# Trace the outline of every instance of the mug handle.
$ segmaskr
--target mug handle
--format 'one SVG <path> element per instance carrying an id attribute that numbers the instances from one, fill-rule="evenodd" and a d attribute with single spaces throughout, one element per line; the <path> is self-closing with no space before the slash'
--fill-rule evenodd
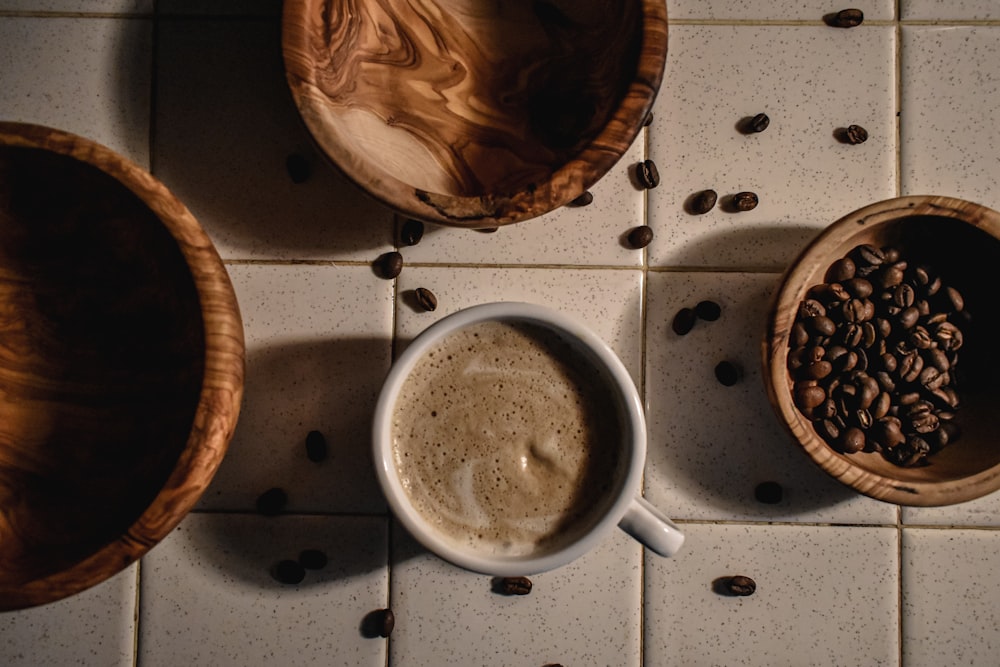
<path id="1" fill-rule="evenodd" d="M 655 507 L 641 496 L 636 496 L 618 525 L 623 530 L 658 555 L 669 557 L 675 555 L 684 542 L 685 536 L 674 523 Z"/>

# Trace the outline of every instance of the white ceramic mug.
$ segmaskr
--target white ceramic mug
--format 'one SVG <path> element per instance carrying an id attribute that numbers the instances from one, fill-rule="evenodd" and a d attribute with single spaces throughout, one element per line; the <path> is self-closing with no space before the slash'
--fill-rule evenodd
<path id="1" fill-rule="evenodd" d="M 671 521 L 641 496 L 641 482 L 647 443 L 646 424 L 640 396 L 626 368 L 607 344 L 581 323 L 558 311 L 534 304 L 510 302 L 499 302 L 470 307 L 440 319 L 416 337 L 393 365 L 384 383 L 375 410 L 373 429 L 374 460 L 380 484 L 393 513 L 413 537 L 426 548 L 451 563 L 472 571 L 498 576 L 528 575 L 553 569 L 569 563 L 587 552 L 618 526 L 658 555 L 671 556 L 681 547 L 685 537 Z M 622 472 L 602 504 L 603 508 L 575 538 L 549 551 L 523 556 L 482 554 L 462 547 L 444 536 L 415 509 L 404 488 L 394 463 L 392 425 L 394 411 L 400 391 L 415 366 L 429 349 L 451 333 L 473 324 L 494 320 L 522 322 L 552 330 L 582 353 L 607 381 L 609 392 L 619 404 L 622 426 L 620 452 Z"/>

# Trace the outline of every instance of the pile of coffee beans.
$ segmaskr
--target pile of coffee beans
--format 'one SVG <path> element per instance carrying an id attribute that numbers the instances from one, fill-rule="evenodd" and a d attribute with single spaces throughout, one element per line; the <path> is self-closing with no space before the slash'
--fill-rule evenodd
<path id="1" fill-rule="evenodd" d="M 825 282 L 811 287 L 799 307 L 791 333 L 787 366 L 794 382 L 794 402 L 802 414 L 811 420 L 818 435 L 841 453 L 880 452 L 888 461 L 901 466 L 927 465 L 927 458 L 955 440 L 960 433 L 954 419 L 958 404 L 956 365 L 963 338 L 962 326 L 969 321 L 960 292 L 944 284 L 931 268 L 907 261 L 901 248 L 860 245 L 827 268 Z"/>

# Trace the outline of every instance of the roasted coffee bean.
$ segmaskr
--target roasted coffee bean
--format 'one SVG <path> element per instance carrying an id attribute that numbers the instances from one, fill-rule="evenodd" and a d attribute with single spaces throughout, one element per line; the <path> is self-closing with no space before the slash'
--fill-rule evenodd
<path id="1" fill-rule="evenodd" d="M 798 316 L 802 318 L 820 316 L 824 316 L 827 314 L 824 306 L 819 300 L 813 299 L 805 299 L 800 305 L 798 311 Z"/>
<path id="2" fill-rule="evenodd" d="M 402 256 L 399 252 L 394 251 L 385 253 L 378 258 L 375 263 L 375 267 L 381 277 L 388 279 L 393 279 L 399 276 L 403 267 L 403 260 Z"/>
<path id="3" fill-rule="evenodd" d="M 727 589 L 732 595 L 739 596 L 748 596 L 753 594 L 756 589 L 756 584 L 754 580 L 749 577 L 741 575 L 736 575 L 729 578 L 727 584 Z"/>
<path id="4" fill-rule="evenodd" d="M 862 339 L 861 344 L 864 349 L 869 349 L 874 346 L 878 339 L 878 334 L 875 325 L 870 321 L 865 321 L 862 325 Z"/>
<path id="5" fill-rule="evenodd" d="M 892 325 L 888 319 L 883 317 L 876 317 L 874 320 L 877 332 L 880 338 L 885 339 L 889 337 L 892 331 Z"/>
<path id="6" fill-rule="evenodd" d="M 301 184 L 307 181 L 311 174 L 311 166 L 308 160 L 300 154 L 289 154 L 286 159 L 286 169 L 289 176 L 293 183 L 297 184 Z"/>
<path id="7" fill-rule="evenodd" d="M 643 225 L 633 228 L 628 234 L 627 239 L 630 246 L 634 249 L 639 249 L 648 245 L 653 239 L 653 230 L 648 225 Z"/>
<path id="8" fill-rule="evenodd" d="M 893 290 L 893 303 L 902 309 L 908 308 L 913 305 L 915 298 L 915 293 L 913 287 L 906 283 L 899 283 Z"/>
<path id="9" fill-rule="evenodd" d="M 837 331 L 837 327 L 833 320 L 825 316 L 818 316 L 805 319 L 806 327 L 817 335 L 824 336 L 833 336 Z"/>
<path id="10" fill-rule="evenodd" d="M 719 383 L 725 386 L 733 386 L 742 378 L 742 371 L 738 365 L 729 361 L 722 361 L 717 364 L 715 368 L 715 375 Z"/>
<path id="11" fill-rule="evenodd" d="M 866 317 L 870 310 L 865 306 L 865 301 L 856 298 L 852 298 L 842 304 L 841 309 L 841 316 L 844 321 L 855 323 L 865 321 Z"/>
<path id="12" fill-rule="evenodd" d="M 950 368 L 951 364 L 946 353 L 937 347 L 933 347 L 926 350 L 924 354 L 926 362 L 942 373 L 947 372 Z"/>
<path id="13" fill-rule="evenodd" d="M 289 559 L 279 561 L 274 567 L 272 573 L 273 577 L 279 582 L 284 584 L 295 585 L 301 583 L 305 577 L 305 569 L 298 562 Z"/>
<path id="14" fill-rule="evenodd" d="M 945 288 L 945 295 L 952 310 L 959 311 L 963 311 L 964 307 L 964 299 L 959 291 L 954 288 L 949 286 L 950 287 Z"/>
<path id="15" fill-rule="evenodd" d="M 903 281 L 904 275 L 904 271 L 895 264 L 891 264 L 882 268 L 877 275 L 877 283 L 883 290 L 890 290 L 898 285 Z M 889 292 L 889 298 L 892 298 L 892 292 Z"/>
<path id="16" fill-rule="evenodd" d="M 690 209 L 692 213 L 700 215 L 711 211 L 716 205 L 718 198 L 716 191 L 711 189 L 707 189 L 697 193 L 691 201 Z"/>
<path id="17" fill-rule="evenodd" d="M 841 450 L 846 453 L 855 453 L 864 449 L 866 442 L 866 438 L 864 432 L 859 428 L 855 426 L 850 426 L 842 432 L 838 441 Z"/>
<path id="18" fill-rule="evenodd" d="M 853 277 L 843 282 L 844 288 L 854 297 L 862 299 L 867 299 L 873 292 L 873 287 L 870 281 L 864 278 Z"/>
<path id="19" fill-rule="evenodd" d="M 795 404 L 802 410 L 811 410 L 826 400 L 826 390 L 819 386 L 814 382 L 805 381 L 795 383 Z"/>
<path id="20" fill-rule="evenodd" d="M 943 373 L 933 366 L 929 366 L 925 365 L 919 376 L 918 381 L 927 391 L 932 391 L 942 386 L 947 378 L 947 375 Z"/>
<path id="21" fill-rule="evenodd" d="M 721 306 L 716 302 L 709 300 L 704 300 L 695 305 L 695 312 L 698 318 L 707 322 L 717 321 L 721 315 Z"/>
<path id="22" fill-rule="evenodd" d="M 833 419 L 837 414 L 836 403 L 831 399 L 827 398 L 812 410 L 815 419 Z"/>
<path id="23" fill-rule="evenodd" d="M 815 422 L 815 428 L 817 432 L 823 439 L 829 443 L 835 443 L 840 434 L 840 429 L 832 419 L 833 418 L 826 418 Z"/>
<path id="24" fill-rule="evenodd" d="M 654 114 L 650 111 L 646 115 L 643 122 L 643 127 L 648 127 L 653 122 L 654 118 Z"/>
<path id="25" fill-rule="evenodd" d="M 749 120 L 746 124 L 746 131 L 750 133 L 759 133 L 765 131 L 769 125 L 770 119 L 766 113 L 759 113 L 749 119 Z"/>
<path id="26" fill-rule="evenodd" d="M 823 360 L 826 356 L 827 352 L 825 348 L 819 345 L 805 348 L 805 360 L 809 363 L 814 363 Z"/>
<path id="27" fill-rule="evenodd" d="M 378 631 L 379 636 L 386 638 L 391 634 L 394 629 L 395 623 L 395 619 L 394 612 L 390 609 L 382 609 L 379 614 L 380 617 Z"/>
<path id="28" fill-rule="evenodd" d="M 266 516 L 274 516 L 280 514 L 287 504 L 288 500 L 287 494 L 282 488 L 274 487 L 259 495 L 256 501 L 256 508 L 259 513 Z"/>
<path id="29" fill-rule="evenodd" d="M 852 124 L 847 127 L 844 135 L 848 144 L 855 145 L 863 143 L 868 140 L 868 133 L 866 129 L 856 124 Z"/>
<path id="30" fill-rule="evenodd" d="M 834 371 L 831 363 L 827 361 L 816 361 L 805 367 L 804 376 L 809 379 L 819 380 L 828 376 Z M 720 382 L 726 383 L 720 378 Z"/>
<path id="31" fill-rule="evenodd" d="M 910 330 L 907 340 L 915 349 L 922 350 L 930 349 L 935 342 L 931 335 L 923 326 L 917 325 Z"/>
<path id="32" fill-rule="evenodd" d="M 876 267 L 881 266 L 886 260 L 886 254 L 884 250 L 871 244 L 865 244 L 855 248 L 851 255 L 855 257 L 856 261 L 859 261 L 865 265 Z"/>
<path id="33" fill-rule="evenodd" d="M 308 570 L 320 570 L 327 566 L 328 560 L 327 555 L 322 551 L 318 549 L 306 549 L 299 553 L 298 563 L 304 568 Z"/>
<path id="34" fill-rule="evenodd" d="M 761 503 L 766 504 L 776 504 L 781 502 L 783 498 L 783 488 L 779 483 L 771 481 L 759 483 L 755 488 L 754 495 L 756 500 Z"/>
<path id="35" fill-rule="evenodd" d="M 877 371 L 874 375 L 880 386 L 885 391 L 891 393 L 895 391 L 896 385 L 889 372 L 885 371 Z"/>
<path id="36" fill-rule="evenodd" d="M 500 583 L 500 588 L 504 595 L 526 595 L 530 593 L 532 589 L 532 581 L 526 577 L 520 576 L 514 577 L 504 577 Z"/>
<path id="37" fill-rule="evenodd" d="M 900 326 L 904 329 L 909 329 L 915 325 L 919 319 L 920 315 L 919 311 L 915 306 L 911 306 L 901 311 L 897 317 L 897 320 Z"/>
<path id="38" fill-rule="evenodd" d="M 328 449 L 326 440 L 322 433 L 316 430 L 312 430 L 306 435 L 305 445 L 306 453 L 309 460 L 319 463 L 325 460 L 328 455 Z"/>
<path id="39" fill-rule="evenodd" d="M 402 226 L 400 232 L 400 240 L 403 245 L 409 246 L 413 246 L 419 243 L 423 236 L 424 232 L 424 222 L 411 218 L 405 221 Z"/>
<path id="40" fill-rule="evenodd" d="M 825 276 L 826 283 L 843 283 L 854 278 L 856 270 L 855 262 L 849 257 L 843 257 L 832 264 L 827 270 Z"/>
<path id="41" fill-rule="evenodd" d="M 933 330 L 933 339 L 944 351 L 956 351 L 961 348 L 963 341 L 963 334 L 955 325 L 946 321 L 936 324 Z"/>
<path id="42" fill-rule="evenodd" d="M 872 441 L 884 449 L 892 449 L 905 441 L 905 437 L 902 432 L 901 424 L 899 420 L 893 417 L 883 417 L 877 421 L 869 431 L 869 436 Z"/>
<path id="43" fill-rule="evenodd" d="M 593 203 L 594 197 L 590 191 L 586 191 L 571 201 L 569 205 L 573 207 L 582 207 L 587 206 Z"/>
<path id="44" fill-rule="evenodd" d="M 863 335 L 863 331 L 860 325 L 854 322 L 851 322 L 844 325 L 841 329 L 841 335 L 840 339 L 843 344 L 850 348 L 856 348 L 860 345 Z"/>
<path id="45" fill-rule="evenodd" d="M 757 207 L 759 200 L 757 195 L 752 192 L 740 192 L 732 196 L 732 205 L 735 210 L 744 212 L 752 210 Z"/>
<path id="46" fill-rule="evenodd" d="M 672 330 L 678 335 L 685 335 L 693 329 L 697 319 L 697 315 L 694 309 L 687 307 L 682 307 L 675 315 L 672 321 Z M 808 334 L 806 333 L 806 339 L 808 339 Z"/>
<path id="47" fill-rule="evenodd" d="M 417 304 L 425 311 L 432 311 L 436 310 L 438 303 L 437 298 L 431 290 L 423 287 L 418 287 L 415 291 L 415 296 Z"/>
<path id="48" fill-rule="evenodd" d="M 885 391 L 881 391 L 876 398 L 871 407 L 870 411 L 873 417 L 876 421 L 886 416 L 888 413 L 891 406 L 891 394 Z"/>
<path id="49" fill-rule="evenodd" d="M 839 10 L 830 20 L 830 24 L 834 27 L 845 28 L 852 28 L 861 25 L 864 19 L 864 15 L 862 10 L 854 8 Z"/>
<path id="50" fill-rule="evenodd" d="M 797 321 L 793 326 L 790 334 L 792 348 L 794 349 L 803 346 L 808 343 L 810 335 L 805 326 L 801 321 Z"/>
<path id="51" fill-rule="evenodd" d="M 640 185 L 646 189 L 651 189 L 657 187 L 660 182 L 660 177 L 655 163 L 651 160 L 645 160 L 638 164 L 636 170 L 636 177 Z"/>

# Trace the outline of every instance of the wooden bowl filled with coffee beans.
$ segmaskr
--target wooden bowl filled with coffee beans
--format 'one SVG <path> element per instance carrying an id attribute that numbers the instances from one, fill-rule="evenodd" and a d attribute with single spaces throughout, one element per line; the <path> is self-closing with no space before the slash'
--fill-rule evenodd
<path id="1" fill-rule="evenodd" d="M 0 122 L 0 415 L 0 610 L 19 609 L 57 600 L 93 586 L 120 572 L 167 535 L 196 503 L 222 460 L 236 423 L 243 387 L 244 348 L 242 322 L 227 272 L 208 237 L 188 210 L 145 170 L 101 145 L 77 136 L 42 126 Z"/>
<path id="2" fill-rule="evenodd" d="M 590 0 L 522 0 L 476 3 L 448 0 L 415 3 L 409 0 L 286 0 L 283 9 L 283 51 L 288 82 L 299 112 L 319 148 L 346 176 L 381 202 L 409 217 L 445 225 L 486 228 L 527 220 L 553 210 L 582 195 L 620 160 L 646 122 L 663 74 L 667 49 L 667 12 L 664 0 L 625 0 L 613 3 Z"/>
<path id="3" fill-rule="evenodd" d="M 1000 320 L 1000 293 L 988 273 L 1000 263 L 1000 213 L 983 206 L 950 197 L 912 196 L 880 202 L 851 213 L 824 230 L 786 270 L 771 307 L 763 350 L 766 389 L 780 420 L 803 450 L 829 474 L 867 496 L 902 505 L 936 506 L 964 502 L 1000 489 L 1000 440 L 996 426 L 1000 392 L 1000 347 L 995 342 Z"/>

